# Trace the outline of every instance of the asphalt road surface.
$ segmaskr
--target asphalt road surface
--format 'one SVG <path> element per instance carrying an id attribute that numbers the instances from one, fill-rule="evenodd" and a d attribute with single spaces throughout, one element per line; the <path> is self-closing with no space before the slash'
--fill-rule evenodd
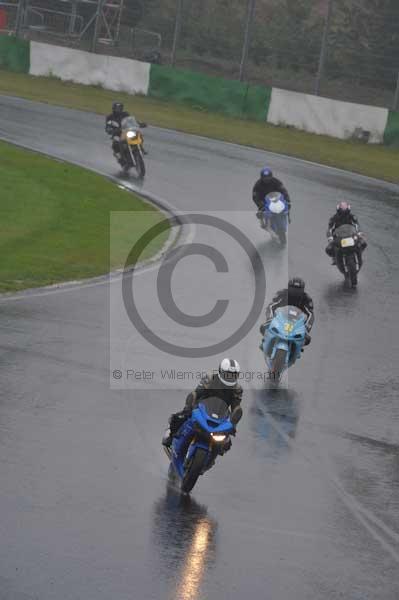
<path id="1" fill-rule="evenodd" d="M 210 311 L 218 298 L 228 297 L 230 305 L 218 323 L 198 328 L 180 328 L 161 308 L 156 290 L 157 266 L 141 271 L 133 285 L 146 325 L 137 331 L 129 319 L 121 298 L 121 279 L 0 299 L 1 356 L 0 435 L 0 600 L 139 600 L 162 599 L 191 600 L 260 598 L 278 600 L 397 600 L 399 596 L 399 407 L 398 342 L 399 246 L 397 231 L 399 187 L 273 154 L 149 127 L 146 133 L 148 175 L 143 187 L 181 210 L 215 212 L 243 230 L 266 266 L 267 300 L 286 280 L 287 272 L 303 276 L 314 299 L 316 315 L 312 344 L 289 374 L 289 388 L 273 394 L 254 382 L 244 384 L 244 415 L 231 450 L 198 482 L 190 500 L 184 500 L 167 482 L 167 461 L 159 444 L 168 415 L 181 407 L 192 382 L 160 374 L 170 368 L 200 370 L 213 367 L 227 353 L 238 359 L 245 371 L 262 368 L 258 329 L 261 319 L 230 349 L 201 359 L 167 355 L 143 337 L 148 328 L 175 344 L 191 347 L 217 343 L 243 321 L 254 297 L 255 283 L 249 258 L 222 233 L 199 225 L 186 232 L 186 241 L 220 246 L 230 270 L 219 275 L 209 259 L 199 256 L 180 260 L 173 275 L 173 296 L 180 311 L 198 316 Z M 0 97 L 0 136 L 114 176 L 118 172 L 99 116 Z M 341 277 L 324 253 L 326 223 L 338 199 L 349 199 L 370 242 L 356 292 L 344 292 Z M 270 165 L 292 193 L 293 216 L 287 252 L 276 249 L 256 222 L 250 198 L 250 188 L 264 162 Z M 141 384 L 127 378 L 127 370 L 155 372 L 152 380 Z M 120 380 L 111 380 L 115 368 L 123 373 Z"/>

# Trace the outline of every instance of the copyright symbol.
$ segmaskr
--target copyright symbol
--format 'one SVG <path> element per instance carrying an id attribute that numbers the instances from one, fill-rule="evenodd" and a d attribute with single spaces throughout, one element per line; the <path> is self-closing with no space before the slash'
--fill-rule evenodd
<path id="1" fill-rule="evenodd" d="M 263 262 L 253 242 L 237 227 L 229 221 L 213 215 L 196 213 L 185 215 L 184 222 L 213 228 L 233 239 L 245 253 L 253 272 L 255 286 L 252 305 L 247 316 L 233 333 L 224 339 L 214 344 L 201 347 L 180 346 L 160 338 L 141 317 L 134 299 L 133 294 L 135 272 L 129 271 L 129 265 L 136 264 L 146 248 L 157 236 L 180 223 L 174 219 L 166 219 L 151 227 L 134 245 L 127 258 L 122 278 L 122 293 L 123 301 L 128 317 L 138 332 L 150 343 L 161 351 L 171 355 L 188 358 L 203 358 L 223 353 L 239 343 L 250 331 L 257 321 L 263 309 L 266 293 L 266 277 Z M 166 315 L 176 323 L 194 330 L 194 334 L 186 333 L 195 339 L 195 328 L 211 326 L 221 319 L 230 303 L 227 299 L 219 299 L 208 313 L 201 315 L 189 315 L 180 310 L 173 297 L 171 286 L 173 273 L 178 263 L 184 258 L 192 256 L 201 256 L 213 263 L 215 270 L 219 273 L 229 272 L 227 261 L 221 252 L 212 246 L 200 243 L 192 243 L 180 246 L 168 253 L 158 270 L 157 285 L 158 300 Z M 208 292 L 204 285 L 204 295 Z"/>
<path id="2" fill-rule="evenodd" d="M 114 369 L 112 374 L 113 378 L 118 380 L 122 378 L 122 371 L 117 369 L 115 371 Z"/>

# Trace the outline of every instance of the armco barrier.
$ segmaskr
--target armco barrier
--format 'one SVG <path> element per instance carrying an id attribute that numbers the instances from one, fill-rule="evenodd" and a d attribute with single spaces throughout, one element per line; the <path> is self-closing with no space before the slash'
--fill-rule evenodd
<path id="1" fill-rule="evenodd" d="M 338 101 L 326 98 L 273 88 L 267 121 L 276 125 L 289 125 L 301 130 L 347 140 L 354 134 L 355 130 L 359 128 L 370 132 L 370 143 L 382 143 L 388 116 L 388 109 Z"/>
<path id="2" fill-rule="evenodd" d="M 265 122 L 270 98 L 271 89 L 258 86 L 250 86 L 237 81 L 223 79 L 185 70 L 162 66 L 152 65 L 150 75 L 149 97 L 172 100 L 197 108 L 218 112 L 234 117 L 244 117 Z"/>
<path id="3" fill-rule="evenodd" d="M 30 63 L 31 61 L 30 74 L 38 76 L 48 76 L 52 75 L 66 81 L 70 81 L 87 85 L 100 85 L 107 89 L 134 94 L 148 94 L 150 64 L 123 58 L 100 55 L 63 47 L 34 42 L 31 42 Z"/>
<path id="4" fill-rule="evenodd" d="M 29 47 L 30 45 L 28 41 L 18 39 L 12 36 L 4 35 L 0 35 L 0 69 L 23 73 L 29 73 L 30 61 L 30 54 Z"/>
<path id="5" fill-rule="evenodd" d="M 399 147 L 399 112 L 390 111 L 389 114 L 384 134 L 384 144 L 392 146 L 396 146 Z"/>

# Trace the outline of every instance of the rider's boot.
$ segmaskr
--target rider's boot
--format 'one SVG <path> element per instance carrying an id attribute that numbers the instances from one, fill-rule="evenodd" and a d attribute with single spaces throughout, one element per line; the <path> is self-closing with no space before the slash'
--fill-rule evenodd
<path id="1" fill-rule="evenodd" d="M 114 152 L 114 156 L 119 164 L 122 164 L 122 157 L 120 152 Z"/>
<path id="2" fill-rule="evenodd" d="M 168 428 L 165 432 L 165 433 L 162 439 L 162 445 L 166 447 L 170 448 L 170 447 L 172 443 L 173 437 L 171 433 L 170 428 Z"/>

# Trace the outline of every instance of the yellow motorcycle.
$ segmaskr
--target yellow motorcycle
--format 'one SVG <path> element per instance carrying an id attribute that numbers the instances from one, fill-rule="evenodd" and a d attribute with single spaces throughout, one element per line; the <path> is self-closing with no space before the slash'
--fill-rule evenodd
<path id="1" fill-rule="evenodd" d="M 137 123 L 134 117 L 129 116 L 123 119 L 121 123 L 120 149 L 121 155 L 121 165 L 126 175 L 131 168 L 135 168 L 140 179 L 144 178 L 146 170 L 143 155 L 143 137 L 140 128 L 146 127 L 146 123 Z"/>

